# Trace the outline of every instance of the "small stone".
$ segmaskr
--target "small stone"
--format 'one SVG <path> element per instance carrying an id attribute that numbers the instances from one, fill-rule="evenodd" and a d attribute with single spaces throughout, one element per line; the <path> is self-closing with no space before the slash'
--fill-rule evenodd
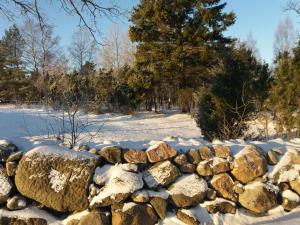
<path id="1" fill-rule="evenodd" d="M 188 155 L 188 161 L 191 163 L 196 165 L 196 164 L 200 163 L 201 159 L 200 155 L 199 150 L 194 149 L 190 149 L 190 150 L 187 155 Z"/>
<path id="2" fill-rule="evenodd" d="M 243 184 L 239 183 L 241 182 L 235 181 L 234 183 L 234 187 L 233 188 L 234 192 L 238 194 L 242 194 L 244 192 L 244 188 Z"/>
<path id="3" fill-rule="evenodd" d="M 150 203 L 158 215 L 161 220 L 165 219 L 167 210 L 167 201 L 164 199 L 159 197 L 155 197 L 150 200 Z"/>
<path id="4" fill-rule="evenodd" d="M 188 225 L 200 225 L 200 222 L 192 215 L 191 214 L 191 213 L 186 210 L 182 209 L 179 209 L 176 214 L 176 216 L 179 220 Z"/>
<path id="5" fill-rule="evenodd" d="M 273 147 L 275 148 L 273 148 L 270 150 L 278 154 L 279 155 L 283 155 L 284 154 L 283 150 L 282 150 L 279 148 Z"/>
<path id="6" fill-rule="evenodd" d="M 131 197 L 132 200 L 137 203 L 145 203 L 149 202 L 150 199 L 149 196 L 148 192 L 144 190 L 139 190 L 141 191 L 137 191 L 132 194 Z"/>
<path id="7" fill-rule="evenodd" d="M 224 158 L 226 159 L 231 156 L 231 151 L 230 146 L 216 145 L 214 146 L 213 146 L 216 158 L 217 157 Z"/>
<path id="8" fill-rule="evenodd" d="M 11 198 L 7 200 L 7 205 L 6 205 L 9 210 L 19 210 L 23 209 L 27 207 L 26 199 L 23 197 L 19 195 L 16 195 Z"/>
<path id="9" fill-rule="evenodd" d="M 97 154 L 97 149 L 96 148 L 92 148 L 88 151 L 93 154 Z"/>
<path id="10" fill-rule="evenodd" d="M 166 160 L 174 157 L 175 155 L 176 157 L 177 152 L 174 148 L 169 145 L 168 145 L 165 143 L 159 143 L 159 144 L 151 146 L 146 150 L 146 152 L 149 162 L 154 163 Z"/>
<path id="11" fill-rule="evenodd" d="M 291 189 L 295 191 L 299 196 L 300 194 L 300 179 L 299 176 L 296 180 L 292 181 L 289 182 Z"/>
<path id="12" fill-rule="evenodd" d="M 231 170 L 231 165 L 226 159 L 222 158 L 215 157 L 213 160 L 212 167 L 214 175 L 215 174 L 223 173 Z"/>
<path id="13" fill-rule="evenodd" d="M 117 146 L 108 146 L 103 148 L 102 148 L 99 153 L 101 157 L 102 157 L 108 162 L 112 164 L 122 163 L 121 156 L 121 147 Z"/>
<path id="14" fill-rule="evenodd" d="M 20 152 L 13 153 L 10 155 L 6 161 L 7 162 L 19 161 L 22 157 L 23 156 L 23 152 L 19 151 Z"/>
<path id="15" fill-rule="evenodd" d="M 290 187 L 288 183 L 284 183 L 283 181 L 283 183 L 279 183 L 278 188 L 279 186 L 280 191 L 285 191 L 290 189 Z"/>
<path id="16" fill-rule="evenodd" d="M 149 188 L 155 188 L 168 186 L 169 184 L 173 183 L 180 174 L 180 172 L 177 167 L 167 160 L 168 161 L 159 162 L 155 164 L 150 168 L 147 170 L 143 172 L 143 178 L 145 182 Z"/>
<path id="17" fill-rule="evenodd" d="M 146 164 L 148 161 L 146 152 L 133 149 L 127 149 L 123 151 L 125 152 L 124 153 L 123 158 L 124 158 L 126 162 L 130 163 L 141 164 Z"/>
<path id="18" fill-rule="evenodd" d="M 208 160 L 214 157 L 213 150 L 213 149 L 207 146 L 201 146 L 199 150 L 201 159 L 204 160 Z"/>
<path id="19" fill-rule="evenodd" d="M 85 144 L 82 144 L 78 146 L 79 151 L 89 151 L 90 149 L 89 145 Z"/>
<path id="20" fill-rule="evenodd" d="M 184 207 L 188 207 L 199 204 L 201 202 L 205 199 L 207 190 L 208 189 L 206 181 L 202 178 L 195 174 L 192 174 L 188 175 L 184 175 L 177 179 L 175 183 L 170 186 L 168 190 L 172 204 L 180 208 Z"/>
<path id="21" fill-rule="evenodd" d="M 187 164 L 187 158 L 185 154 L 179 154 L 181 155 L 177 155 L 174 159 L 174 162 L 178 165 L 183 166 L 181 165 Z"/>
<path id="22" fill-rule="evenodd" d="M 211 183 L 212 187 L 216 190 L 218 195 L 226 199 L 228 199 L 234 202 L 238 201 L 237 200 L 237 196 L 235 192 L 234 194 L 234 182 L 230 176 L 230 175 L 226 173 L 221 173 L 223 174 L 214 175 L 211 181 Z"/>
<path id="23" fill-rule="evenodd" d="M 298 206 L 300 202 L 300 197 L 294 192 L 290 190 L 287 190 L 283 191 L 281 195 L 282 195 L 282 206 L 286 211 L 290 211 Z"/>
<path id="24" fill-rule="evenodd" d="M 114 206 L 111 207 L 112 213 L 112 225 L 154 225 L 158 222 L 158 218 L 154 210 L 150 205 L 146 204 L 138 204 L 130 202 L 129 203 L 112 205 Z"/>
<path id="25" fill-rule="evenodd" d="M 267 161 L 269 165 L 276 165 L 279 161 L 278 157 L 277 156 L 273 151 L 269 151 L 267 154 Z"/>
<path id="26" fill-rule="evenodd" d="M 15 176 L 15 175 L 17 168 L 17 163 L 15 162 L 6 162 L 6 171 L 8 176 L 10 177 Z"/>
<path id="27" fill-rule="evenodd" d="M 216 192 L 214 189 L 209 188 L 207 192 L 207 198 L 210 200 L 215 200 L 216 198 L 217 193 Z"/>
<path id="28" fill-rule="evenodd" d="M 212 162 L 214 161 L 210 160 L 204 160 L 206 161 L 201 161 L 198 165 L 196 171 L 197 169 L 197 173 L 201 176 L 209 176 L 213 175 Z"/>
<path id="29" fill-rule="evenodd" d="M 180 166 L 180 171 L 183 173 L 187 173 L 191 174 L 195 172 L 195 165 L 190 163 L 187 163 Z"/>
<path id="30" fill-rule="evenodd" d="M 207 202 L 205 206 L 205 207 L 211 215 L 212 214 L 218 213 L 225 214 L 227 213 L 234 214 L 236 213 L 236 207 L 235 203 L 232 202 L 221 198 L 217 198 L 217 199 L 211 202 Z"/>

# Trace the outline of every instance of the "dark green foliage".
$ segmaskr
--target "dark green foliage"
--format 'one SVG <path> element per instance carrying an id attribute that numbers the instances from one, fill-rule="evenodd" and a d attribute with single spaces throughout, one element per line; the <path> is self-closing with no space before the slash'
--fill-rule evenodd
<path id="1" fill-rule="evenodd" d="M 130 28 L 130 36 L 131 40 L 137 43 L 136 61 L 134 83 L 138 89 L 144 89 L 146 101 L 156 104 L 159 99 L 168 100 L 174 96 L 184 92 L 179 91 L 189 89 L 193 90 L 197 89 L 203 80 L 208 79 L 208 68 L 215 63 L 216 55 L 220 46 L 230 42 L 230 39 L 224 37 L 222 33 L 231 25 L 234 23 L 235 18 L 233 13 L 223 13 L 226 3 L 220 3 L 220 0 L 184 0 L 186 1 L 162 0 L 154 1 L 142 0 L 134 10 L 130 20 L 133 24 Z"/>
<path id="2" fill-rule="evenodd" d="M 258 62 L 250 50 L 243 45 L 225 49 L 224 53 L 218 69 L 211 87 L 201 90 L 198 108 L 198 112 L 196 116 L 196 121 L 202 132 L 205 137 L 210 140 L 217 139 L 224 139 L 237 138 L 243 135 L 244 132 L 247 127 L 246 123 L 255 112 L 257 103 L 263 101 L 267 94 L 269 89 L 257 89 L 261 87 L 268 87 L 270 80 L 270 73 L 266 64 Z"/>

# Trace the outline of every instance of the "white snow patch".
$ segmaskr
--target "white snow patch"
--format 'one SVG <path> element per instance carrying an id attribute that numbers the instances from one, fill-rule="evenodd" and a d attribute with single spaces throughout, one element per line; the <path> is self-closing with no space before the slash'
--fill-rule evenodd
<path id="1" fill-rule="evenodd" d="M 65 187 L 67 179 L 67 176 L 64 174 L 59 172 L 59 171 L 52 169 L 49 174 L 48 178 L 50 179 L 51 188 L 56 192 L 58 193 L 58 192 L 62 191 Z"/>
<path id="2" fill-rule="evenodd" d="M 193 196 L 200 194 L 198 193 L 203 193 L 207 191 L 208 187 L 206 181 L 202 178 L 195 174 L 190 174 L 192 175 L 184 175 L 182 176 L 178 179 L 175 182 L 172 186 L 172 187 L 169 191 L 170 195 L 173 195 L 182 194 L 188 197 L 195 197 Z"/>
<path id="3" fill-rule="evenodd" d="M 0 166 L 0 188 L 1 186 L 0 191 L 0 197 L 3 196 L 7 196 L 10 192 L 12 188 L 12 186 L 11 182 L 10 182 L 8 177 L 4 174 L 4 168 Z"/>
<path id="4" fill-rule="evenodd" d="M 282 197 L 287 199 L 291 201 L 298 202 L 300 202 L 300 197 L 294 192 L 290 190 L 286 190 L 282 192 Z"/>

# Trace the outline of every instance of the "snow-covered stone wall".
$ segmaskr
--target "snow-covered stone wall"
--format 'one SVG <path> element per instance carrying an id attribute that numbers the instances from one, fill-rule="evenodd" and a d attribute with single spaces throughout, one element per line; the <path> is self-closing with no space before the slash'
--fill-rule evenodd
<path id="1" fill-rule="evenodd" d="M 83 211 L 79 217 L 70 216 L 68 224 L 152 225 L 163 222 L 170 213 L 176 214 L 177 220 L 184 224 L 193 225 L 207 222 L 201 220 L 204 214 L 234 214 L 241 208 L 251 213 L 254 217 L 264 215 L 274 208 L 280 206 L 286 211 L 292 211 L 300 205 L 300 149 L 292 148 L 285 151 L 278 148 L 271 148 L 266 152 L 257 146 L 251 145 L 247 146 L 236 154 L 232 154 L 231 146 L 221 145 L 201 146 L 183 153 L 177 151 L 167 144 L 162 142 L 152 146 L 144 151 L 133 149 L 124 149 L 120 146 L 110 146 L 99 149 L 91 149 L 85 145 L 77 151 L 64 149 L 59 147 L 41 146 L 23 154 L 14 144 L 7 141 L 0 141 L 0 208 L 14 211 L 35 206 L 46 207 L 56 211 L 62 215 Z M 22 220 L 27 224 L 50 224 L 45 217 L 11 217 L 0 214 L 0 224 L 7 224 Z"/>

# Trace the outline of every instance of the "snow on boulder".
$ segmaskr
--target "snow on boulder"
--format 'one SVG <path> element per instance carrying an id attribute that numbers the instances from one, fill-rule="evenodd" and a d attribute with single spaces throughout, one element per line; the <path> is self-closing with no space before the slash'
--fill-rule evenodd
<path id="1" fill-rule="evenodd" d="M 146 152 L 149 162 L 153 163 L 162 161 L 173 157 L 176 156 L 177 153 L 175 149 L 163 142 L 160 142 L 160 143 L 150 146 L 146 151 Z"/>
<path id="2" fill-rule="evenodd" d="M 12 189 L 12 184 L 10 180 L 6 174 L 5 171 L 4 167 L 0 164 L 0 204 L 1 204 L 5 203 L 8 198 L 10 193 Z"/>
<path id="3" fill-rule="evenodd" d="M 154 188 L 163 187 L 167 186 L 176 180 L 176 179 L 180 174 L 180 172 L 178 168 L 169 161 L 168 160 L 166 161 L 157 163 L 147 170 L 146 169 L 143 173 L 143 178 L 145 182 L 149 188 Z"/>
<path id="4" fill-rule="evenodd" d="M 264 175 L 267 170 L 267 164 L 266 159 L 262 151 L 262 150 L 257 147 L 252 145 L 253 146 L 247 146 L 236 155 L 235 154 L 234 165 L 233 169 L 231 172 L 234 177 L 238 180 L 243 183 L 248 183 L 258 177 Z"/>
<path id="5" fill-rule="evenodd" d="M 247 209 L 253 212 L 258 214 L 263 213 L 265 213 L 276 205 L 277 201 L 277 195 L 278 191 L 279 191 L 277 187 L 268 183 L 254 182 L 249 184 L 244 187 L 244 192 L 239 195 L 239 199 L 238 200 L 241 205 Z"/>
<path id="6" fill-rule="evenodd" d="M 19 163 L 16 173 L 15 180 L 16 186 L 19 192 L 24 196 L 35 200 L 52 209 L 63 212 L 68 211 L 77 211 L 86 209 L 88 206 L 88 191 L 91 178 L 98 162 L 99 158 L 92 154 L 87 152 L 78 152 L 57 147 L 51 146 L 41 146 L 31 150 L 24 155 Z"/>
<path id="7" fill-rule="evenodd" d="M 142 188 L 144 184 L 142 179 L 142 175 L 132 172 L 126 170 L 127 167 L 121 164 L 115 165 L 104 165 L 102 168 L 98 167 L 95 172 L 93 179 L 96 184 L 103 187 L 99 190 L 99 193 L 91 199 L 90 204 L 91 208 L 108 206 L 117 203 L 119 203 L 126 199 L 129 195 L 138 190 Z"/>
<path id="8" fill-rule="evenodd" d="M 195 174 L 190 174 L 192 175 L 186 175 L 182 176 L 178 179 L 176 181 L 173 185 L 170 186 L 168 190 L 170 195 L 171 202 L 176 206 L 180 208 L 185 207 L 189 207 L 197 204 L 203 201 L 206 196 L 206 194 L 208 187 L 206 181 L 202 178 Z"/>
<path id="9" fill-rule="evenodd" d="M 295 208 L 300 204 L 300 197 L 294 192 L 290 190 L 286 190 L 281 193 L 282 198 L 282 206 L 286 211 L 290 211 Z"/>
<path id="10" fill-rule="evenodd" d="M 112 224 L 115 225 L 154 225 L 158 222 L 158 218 L 152 206 L 151 206 L 147 204 L 138 204 L 131 202 L 129 202 L 129 203 L 113 205 L 111 209 L 112 211 Z"/>

